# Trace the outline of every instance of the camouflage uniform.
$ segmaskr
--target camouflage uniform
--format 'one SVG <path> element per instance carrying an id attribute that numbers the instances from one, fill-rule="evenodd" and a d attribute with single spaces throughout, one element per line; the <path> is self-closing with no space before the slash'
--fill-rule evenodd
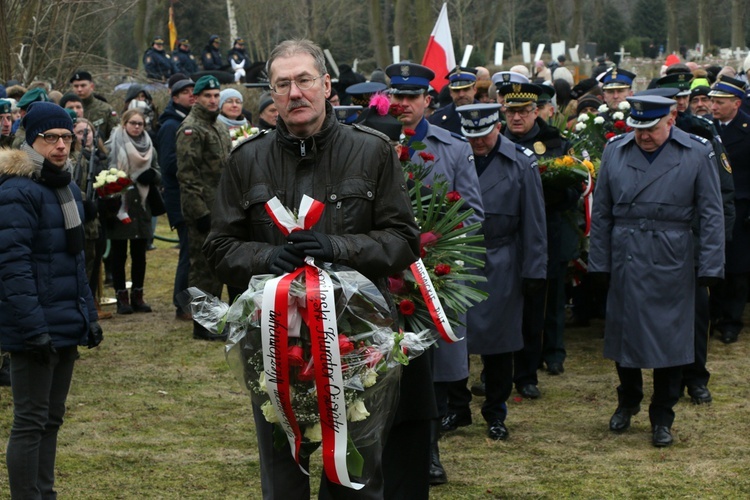
<path id="1" fill-rule="evenodd" d="M 107 103 L 98 99 L 92 94 L 87 98 L 82 100 L 84 108 L 84 117 L 89 120 L 98 131 L 101 138 L 105 142 L 109 137 L 111 132 L 115 127 L 119 125 L 119 119 L 116 111 Z"/>
<path id="2" fill-rule="evenodd" d="M 216 278 L 212 268 L 208 264 L 202 252 L 202 246 L 208 233 L 199 231 L 197 224 L 198 220 L 210 215 L 214 202 L 223 162 L 230 150 L 231 144 L 228 131 L 224 125 L 217 121 L 218 112 L 210 112 L 204 106 L 196 103 L 177 131 L 176 147 L 177 157 L 177 177 L 180 189 L 182 212 L 187 224 L 190 260 L 189 284 L 217 296 L 221 295 L 222 285 Z"/>
<path id="3" fill-rule="evenodd" d="M 12 142 L 11 147 L 14 149 L 20 149 L 22 144 L 25 142 L 25 130 L 23 126 L 19 126 L 14 136 L 9 136 L 12 138 Z"/>

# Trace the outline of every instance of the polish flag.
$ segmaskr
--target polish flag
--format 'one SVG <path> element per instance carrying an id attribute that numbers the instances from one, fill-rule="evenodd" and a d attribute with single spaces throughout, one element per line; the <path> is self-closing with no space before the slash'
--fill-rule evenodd
<path id="1" fill-rule="evenodd" d="M 455 68 L 456 64 L 447 12 L 447 3 L 444 3 L 428 42 L 422 62 L 422 65 L 428 67 L 434 71 L 436 75 L 431 84 L 434 89 L 439 92 L 448 81 L 445 77 L 449 72 Z"/>

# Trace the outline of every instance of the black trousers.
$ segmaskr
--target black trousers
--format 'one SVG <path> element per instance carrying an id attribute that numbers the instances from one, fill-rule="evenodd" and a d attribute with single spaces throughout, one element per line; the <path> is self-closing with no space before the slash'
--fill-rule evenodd
<path id="1" fill-rule="evenodd" d="M 491 423 L 497 420 L 505 421 L 507 414 L 507 407 L 506 402 L 512 392 L 513 382 L 513 365 L 514 357 L 513 353 L 503 353 L 491 355 L 482 355 L 485 383 L 485 400 L 482 406 L 482 415 L 486 422 Z"/>
<path id="2" fill-rule="evenodd" d="M 130 243 L 131 273 L 132 287 L 138 289 L 143 288 L 144 284 L 146 269 L 146 259 L 147 239 L 131 239 L 129 240 L 111 240 L 110 254 L 109 258 L 111 265 L 113 281 L 113 285 L 116 291 L 126 290 L 126 277 L 125 268 L 127 257 L 127 249 L 128 243 Z"/>
<path id="3" fill-rule="evenodd" d="M 467 416 L 471 416 L 470 403 L 472 398 L 472 394 L 468 388 L 468 377 L 459 381 L 443 382 L 433 382 L 438 412 L 441 418 L 450 413 L 454 413 L 458 415 Z"/>
<path id="4" fill-rule="evenodd" d="M 721 295 L 714 303 L 718 309 L 719 320 L 716 328 L 723 332 L 739 333 L 742 329 L 744 325 L 742 320 L 742 316 L 750 288 L 750 274 L 746 273 L 739 274 L 727 273 Z"/>
<path id="5" fill-rule="evenodd" d="M 680 396 L 682 376 L 682 366 L 659 368 L 653 369 L 653 394 L 649 408 L 649 417 L 652 426 L 659 425 L 671 427 L 675 416 L 673 408 L 678 401 Z M 630 407 L 638 406 L 643 398 L 643 381 L 641 368 L 625 368 L 616 363 L 620 384 L 617 389 L 619 406 Z"/>
<path id="6" fill-rule="evenodd" d="M 710 321 L 709 302 L 709 293 L 707 287 L 700 287 L 696 285 L 695 304 L 695 319 L 694 328 L 695 332 L 694 339 L 695 361 L 683 367 L 683 380 L 682 385 L 690 387 L 708 384 L 710 374 L 706 367 L 708 342 Z"/>
<path id="7" fill-rule="evenodd" d="M 514 374 L 513 381 L 517 388 L 529 384 L 538 385 L 537 371 L 540 365 L 542 357 L 542 347 L 545 311 L 547 291 L 545 287 L 538 291 L 524 297 L 522 328 L 524 343 L 523 348 L 514 354 Z"/>

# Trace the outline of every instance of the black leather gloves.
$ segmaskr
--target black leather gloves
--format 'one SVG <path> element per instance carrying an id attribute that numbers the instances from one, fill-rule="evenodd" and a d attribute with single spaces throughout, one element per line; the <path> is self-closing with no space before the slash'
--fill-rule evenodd
<path id="1" fill-rule="evenodd" d="M 27 352 L 32 356 L 35 361 L 41 365 L 45 365 L 49 364 L 51 355 L 57 352 L 52 343 L 50 335 L 46 333 L 44 333 L 28 339 L 24 343 L 26 352 Z"/>
<path id="2" fill-rule="evenodd" d="M 296 249 L 308 256 L 327 262 L 332 262 L 334 258 L 333 247 L 330 238 L 323 233 L 307 230 L 297 231 L 291 233 L 288 238 L 288 242 L 293 244 Z"/>
<path id="3" fill-rule="evenodd" d="M 539 291 L 544 287 L 546 280 L 542 279 L 522 278 L 522 291 L 523 295 L 527 296 Z"/>
<path id="4" fill-rule="evenodd" d="M 103 339 L 103 331 L 100 324 L 96 321 L 90 323 L 89 327 L 89 331 L 87 347 L 90 349 L 97 347 L 101 343 Z"/>
<path id="5" fill-rule="evenodd" d="M 211 217 L 209 213 L 197 219 L 195 223 L 197 229 L 202 233 L 209 233 L 211 226 Z"/>
<path id="6" fill-rule="evenodd" d="M 294 245 L 286 244 L 277 247 L 274 249 L 269 262 L 269 271 L 275 274 L 279 275 L 292 272 L 297 268 L 303 266 L 305 255 Z"/>

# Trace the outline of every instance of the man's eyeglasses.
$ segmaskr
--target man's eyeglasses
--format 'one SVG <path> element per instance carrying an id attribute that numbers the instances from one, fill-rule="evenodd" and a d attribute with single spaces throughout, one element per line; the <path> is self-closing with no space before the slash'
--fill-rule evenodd
<path id="1" fill-rule="evenodd" d="M 42 137 L 47 144 L 56 144 L 61 138 L 64 144 L 71 144 L 75 137 L 73 134 L 62 134 L 43 133 L 39 133 L 37 137 Z"/>
<path id="2" fill-rule="evenodd" d="M 300 90 L 305 91 L 310 89 L 313 87 L 316 80 L 324 76 L 325 75 L 319 75 L 318 77 L 304 76 L 299 77 L 293 80 L 282 80 L 277 82 L 275 86 L 270 87 L 272 91 L 278 95 L 287 95 L 291 91 L 292 81 Z"/>
<path id="3" fill-rule="evenodd" d="M 532 108 L 526 108 L 519 110 L 512 109 L 506 107 L 504 114 L 508 117 L 513 117 L 514 115 L 518 115 L 519 117 L 524 118 L 528 117 L 529 115 L 533 110 Z"/>
<path id="4" fill-rule="evenodd" d="M 144 122 L 128 121 L 127 124 L 130 125 L 134 127 L 142 127 L 144 126 Z"/>

